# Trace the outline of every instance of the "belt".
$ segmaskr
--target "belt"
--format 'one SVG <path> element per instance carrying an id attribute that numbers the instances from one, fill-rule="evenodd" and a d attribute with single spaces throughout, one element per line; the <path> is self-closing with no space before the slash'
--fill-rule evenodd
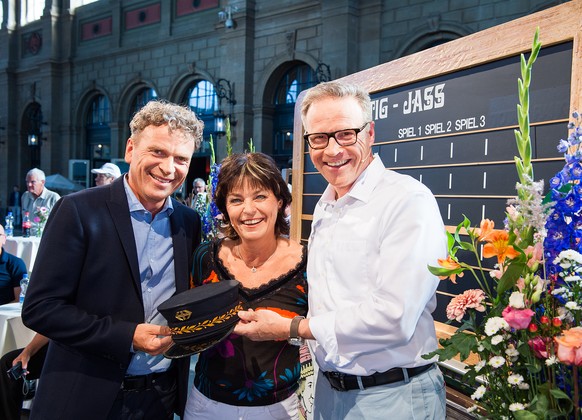
<path id="1" fill-rule="evenodd" d="M 413 368 L 394 368 L 384 372 L 378 372 L 368 376 L 359 376 L 335 372 L 322 372 L 328 380 L 332 388 L 338 391 L 344 391 L 369 388 L 371 387 L 393 383 L 405 380 L 405 374 L 409 379 L 431 369 L 435 363 Z"/>
<path id="2" fill-rule="evenodd" d="M 145 375 L 135 376 L 126 376 L 121 384 L 121 391 L 143 391 L 151 389 L 153 385 L 167 378 L 171 377 L 171 371 L 163 371 L 165 372 L 153 373 Z"/>

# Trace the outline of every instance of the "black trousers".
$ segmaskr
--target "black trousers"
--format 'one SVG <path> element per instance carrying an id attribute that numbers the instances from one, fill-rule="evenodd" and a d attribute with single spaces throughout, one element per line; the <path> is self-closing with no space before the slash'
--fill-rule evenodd
<path id="1" fill-rule="evenodd" d="M 9 420 L 20 420 L 23 401 L 23 379 L 15 380 L 9 377 L 6 372 L 11 368 L 14 360 L 19 356 L 23 349 L 19 349 L 6 353 L 0 360 L 0 419 Z M 36 354 L 32 356 L 28 363 L 27 370 L 29 373 L 26 378 L 30 380 L 39 378 L 45 359 L 48 345 L 44 345 Z"/>
<path id="2" fill-rule="evenodd" d="M 167 373 L 156 379 L 154 383 L 147 386 L 129 390 L 121 389 L 108 416 L 107 420 L 172 420 L 176 411 L 177 399 L 177 380 L 175 366 L 169 369 Z"/>

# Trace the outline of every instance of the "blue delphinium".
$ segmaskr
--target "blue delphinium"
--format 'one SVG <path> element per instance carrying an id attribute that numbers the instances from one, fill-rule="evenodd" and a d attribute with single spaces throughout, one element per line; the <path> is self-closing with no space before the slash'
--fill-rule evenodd
<path id="1" fill-rule="evenodd" d="M 551 275 L 560 271 L 559 267 L 555 266 L 554 259 L 562 250 L 572 249 L 582 253 L 582 184 L 582 152 L 581 148 L 582 140 L 582 117 L 577 111 L 571 115 L 576 120 L 567 124 L 570 131 L 569 138 L 560 140 L 557 148 L 560 153 L 564 153 L 566 163 L 560 172 L 555 175 L 550 181 L 549 199 L 555 203 L 546 222 L 547 236 L 544 243 L 546 266 L 547 274 Z"/>

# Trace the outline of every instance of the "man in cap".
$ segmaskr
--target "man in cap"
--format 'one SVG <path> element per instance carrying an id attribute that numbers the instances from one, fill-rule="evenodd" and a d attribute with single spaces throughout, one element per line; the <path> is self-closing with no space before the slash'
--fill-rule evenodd
<path id="1" fill-rule="evenodd" d="M 96 174 L 95 181 L 96 186 L 99 186 L 111 184 L 114 180 L 121 176 L 121 172 L 119 167 L 115 164 L 111 163 L 106 163 L 100 168 L 96 168 L 91 170 L 92 173 Z"/>

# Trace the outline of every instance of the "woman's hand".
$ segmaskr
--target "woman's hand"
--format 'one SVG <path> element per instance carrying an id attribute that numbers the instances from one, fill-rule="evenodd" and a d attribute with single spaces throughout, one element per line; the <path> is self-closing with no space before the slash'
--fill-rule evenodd
<path id="1" fill-rule="evenodd" d="M 248 338 L 255 341 L 286 340 L 289 336 L 291 319 L 284 317 L 273 311 L 265 309 L 260 309 L 256 311 L 250 309 L 247 311 L 239 311 L 238 315 L 241 320 L 235 327 L 234 333 Z"/>

